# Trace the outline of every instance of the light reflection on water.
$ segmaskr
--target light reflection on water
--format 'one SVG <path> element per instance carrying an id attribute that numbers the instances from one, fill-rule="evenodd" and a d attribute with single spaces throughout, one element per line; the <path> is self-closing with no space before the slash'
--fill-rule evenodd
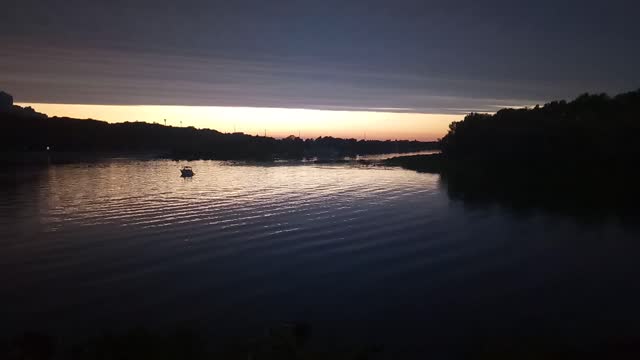
<path id="1" fill-rule="evenodd" d="M 0 327 L 4 333 L 32 327 L 77 330 L 98 326 L 154 325 L 180 321 L 202 322 L 220 331 L 248 329 L 302 318 L 317 327 L 340 334 L 379 338 L 386 342 L 405 341 L 412 336 L 454 336 L 540 330 L 567 333 L 587 323 L 604 332 L 616 324 L 616 331 L 634 331 L 640 317 L 634 305 L 640 298 L 630 276 L 637 275 L 638 231 L 612 223 L 580 224 L 568 218 L 539 214 L 522 218 L 496 207 L 470 209 L 449 200 L 437 176 L 402 170 L 341 165 L 284 164 L 280 165 L 241 165 L 212 161 L 189 162 L 197 175 L 191 179 L 179 178 L 181 163 L 169 161 L 137 161 L 122 159 L 93 164 L 74 164 L 4 172 L 0 210 L 0 293 L 5 320 Z"/>
<path id="2" fill-rule="evenodd" d="M 399 156 L 403 156 L 424 155 L 440 153 L 440 150 L 428 150 L 424 151 L 405 153 L 400 153 L 382 154 L 362 155 L 358 155 L 355 159 L 362 160 L 382 160 L 391 158 Z"/>

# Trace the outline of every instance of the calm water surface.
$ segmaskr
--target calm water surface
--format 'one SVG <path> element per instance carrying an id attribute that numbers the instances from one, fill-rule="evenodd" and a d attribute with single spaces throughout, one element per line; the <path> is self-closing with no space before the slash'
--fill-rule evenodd
<path id="1" fill-rule="evenodd" d="M 450 199 L 438 176 L 397 169 L 343 165 L 319 166 L 308 164 L 242 165 L 210 161 L 190 162 L 197 175 L 192 179 L 179 178 L 180 162 L 114 160 L 96 164 L 56 165 L 38 169 L 3 170 L 0 204 L 0 329 L 6 334 L 34 328 L 73 332 L 134 325 L 159 326 L 181 322 L 197 323 L 215 332 L 240 333 L 300 319 L 309 322 L 317 333 L 404 346 L 432 341 L 452 341 L 476 336 L 535 335 L 595 338 L 640 335 L 639 290 L 640 231 L 630 224 L 622 225 L 614 219 L 592 223 L 542 212 L 519 215 L 498 206 L 472 207 Z"/>

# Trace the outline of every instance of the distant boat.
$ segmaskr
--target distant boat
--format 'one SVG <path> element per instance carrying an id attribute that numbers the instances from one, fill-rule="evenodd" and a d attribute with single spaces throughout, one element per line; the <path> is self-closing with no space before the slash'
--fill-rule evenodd
<path id="1" fill-rule="evenodd" d="M 181 173 L 181 177 L 191 177 L 195 175 L 195 174 L 190 166 L 184 166 L 181 170 L 180 168 Z"/>

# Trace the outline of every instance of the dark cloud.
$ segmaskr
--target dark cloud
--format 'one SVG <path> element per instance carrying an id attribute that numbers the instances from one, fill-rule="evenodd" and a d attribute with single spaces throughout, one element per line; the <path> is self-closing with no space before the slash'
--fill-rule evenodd
<path id="1" fill-rule="evenodd" d="M 327 108 L 398 108 L 434 112 L 457 112 L 463 110 L 492 110 L 494 106 L 528 104 L 560 97 L 572 97 L 583 91 L 617 92 L 639 87 L 640 33 L 635 17 L 640 6 L 631 1 L 538 1 L 534 2 L 478 1 L 429 2 L 425 1 L 218 1 L 180 2 L 164 0 L 148 1 L 46 1 L 22 0 L 7 8 L 0 22 L 0 86 L 13 93 L 18 101 L 77 103 L 231 105 Z"/>

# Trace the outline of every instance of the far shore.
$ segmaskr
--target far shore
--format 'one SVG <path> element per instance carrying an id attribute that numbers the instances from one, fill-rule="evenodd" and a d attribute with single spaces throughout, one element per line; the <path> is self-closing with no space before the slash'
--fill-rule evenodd
<path id="1" fill-rule="evenodd" d="M 371 154 L 328 157 L 320 157 L 314 156 L 306 158 L 296 159 L 281 158 L 263 159 L 220 159 L 204 157 L 200 158 L 189 157 L 181 158 L 169 152 L 160 150 L 156 151 L 105 151 L 91 152 L 69 151 L 8 151 L 0 152 L 0 165 L 8 166 L 13 165 L 17 166 L 59 164 L 86 163 L 102 162 L 117 159 L 143 160 L 158 160 L 191 161 L 204 160 L 240 162 L 259 163 L 292 163 L 299 162 L 313 164 L 350 164 L 395 166 L 394 162 L 387 162 L 391 159 L 418 158 L 426 155 L 417 155 L 413 152 L 406 153 L 411 155 L 398 157 L 398 153 Z"/>

